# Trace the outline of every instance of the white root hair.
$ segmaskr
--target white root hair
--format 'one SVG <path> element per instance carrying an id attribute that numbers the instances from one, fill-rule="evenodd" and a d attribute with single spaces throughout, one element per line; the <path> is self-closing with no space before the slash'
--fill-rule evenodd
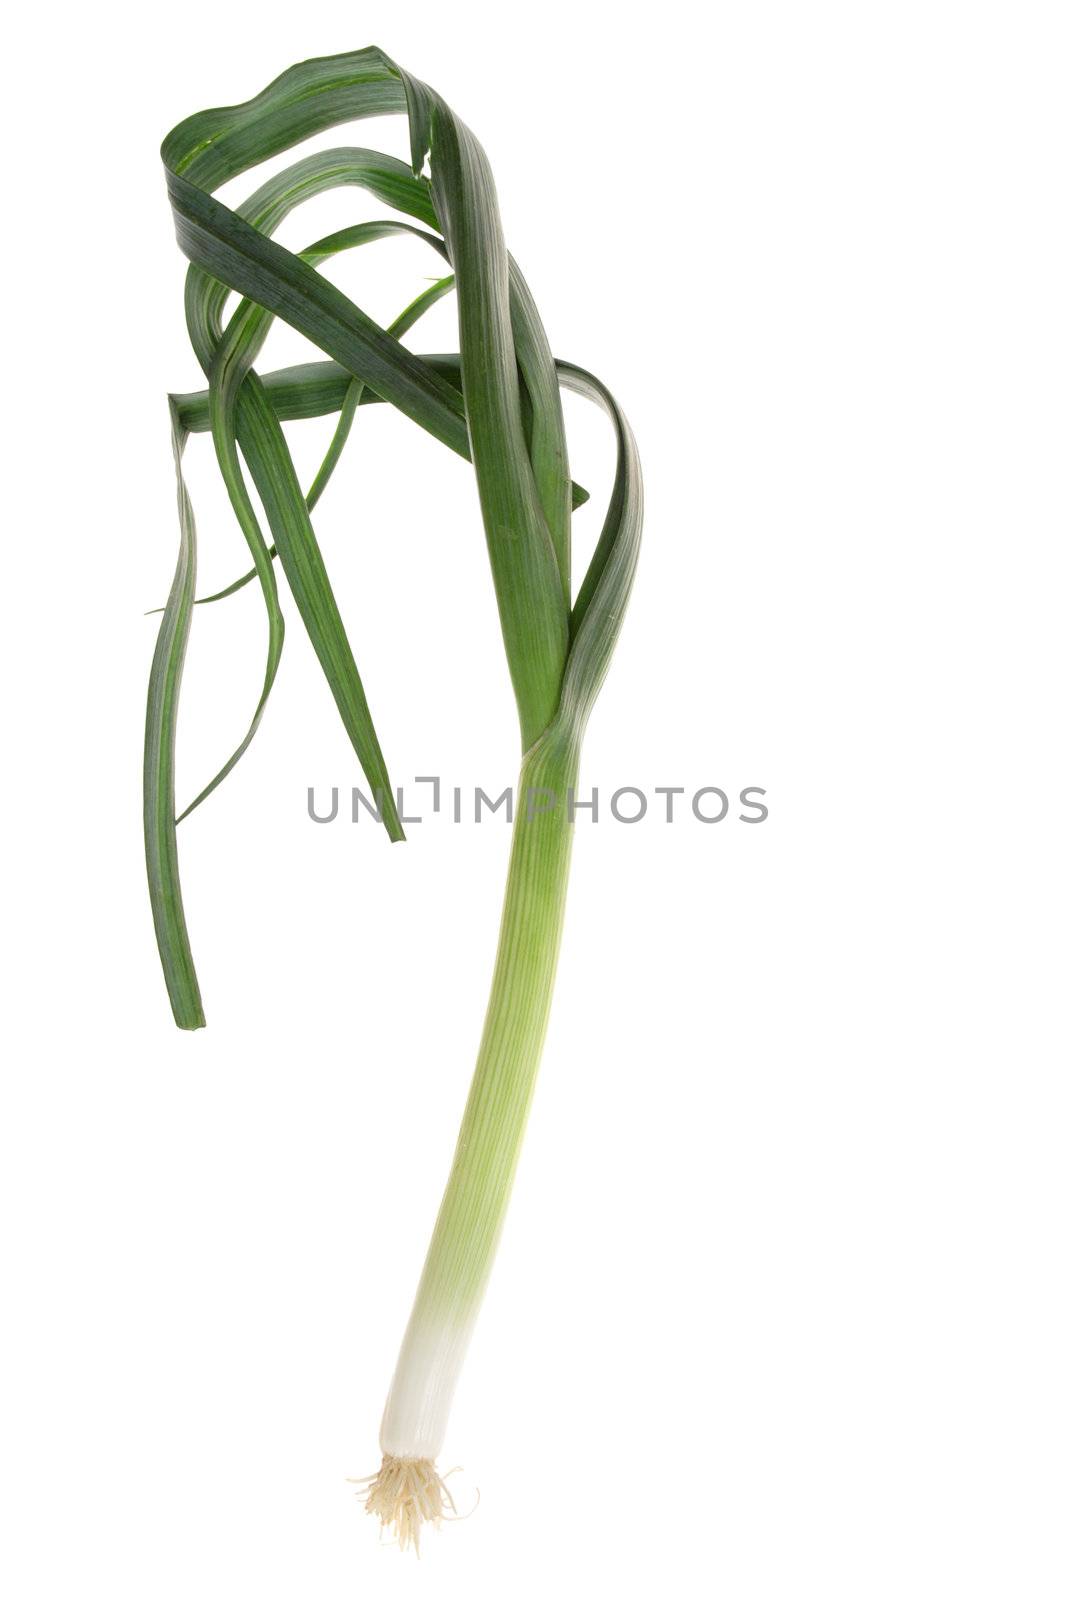
<path id="1" fill-rule="evenodd" d="M 371 1479 L 363 1497 L 367 1513 L 379 1517 L 383 1529 L 394 1528 L 400 1550 L 413 1548 L 418 1555 L 421 1529 L 425 1523 L 439 1527 L 443 1520 L 451 1520 L 457 1516 L 451 1493 L 432 1460 L 396 1456 L 386 1454 L 377 1474 Z"/>

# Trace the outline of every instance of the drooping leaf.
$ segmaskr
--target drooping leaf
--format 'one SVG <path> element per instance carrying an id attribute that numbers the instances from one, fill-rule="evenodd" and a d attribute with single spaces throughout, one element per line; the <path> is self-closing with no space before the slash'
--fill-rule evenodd
<path id="1" fill-rule="evenodd" d="M 192 1028 L 203 1020 L 181 904 L 174 825 L 174 722 L 195 577 L 195 531 L 179 464 L 186 433 L 210 430 L 235 512 L 250 547 L 268 612 L 268 657 L 260 703 L 246 736 L 210 789 L 231 769 L 255 732 L 278 662 L 283 630 L 271 558 L 277 553 L 351 740 L 382 803 L 390 834 L 402 836 L 374 724 L 309 515 L 336 466 L 359 406 L 386 402 L 474 464 L 506 653 L 525 752 L 560 745 L 568 771 L 613 647 L 634 570 L 641 515 L 640 471 L 630 431 L 609 393 L 590 374 L 553 359 L 532 295 L 504 243 L 491 172 L 479 143 L 438 94 L 372 49 L 299 64 L 246 103 L 196 114 L 170 133 L 162 148 L 177 237 L 190 262 L 186 300 L 190 339 L 209 381 L 206 392 L 171 397 L 182 535 L 178 572 L 161 622 L 146 726 L 145 827 L 156 930 L 177 1021 Z M 453 267 L 460 325 L 459 355 L 421 356 L 400 343 L 408 313 L 384 329 L 315 269 L 333 250 L 403 229 L 420 233 Z M 571 604 L 570 511 L 588 497 L 569 477 L 559 390 L 561 382 L 605 406 L 616 429 L 619 463 L 604 528 L 576 600 Z M 346 148 L 309 155 L 268 180 L 235 210 L 213 194 L 220 185 L 309 137 L 345 121 L 407 111 L 413 166 L 369 150 Z M 297 256 L 269 237 L 296 205 L 338 185 L 359 186 L 412 221 L 356 225 Z M 281 422 L 339 412 L 333 439 L 306 497 L 300 492 Z M 257 377 L 254 364 L 274 316 L 280 316 L 331 357 Z M 262 504 L 274 543 L 267 545 L 245 480 L 242 458 Z M 224 328 L 222 311 L 230 291 L 244 297 Z"/>
<path id="2" fill-rule="evenodd" d="M 170 406 L 180 531 L 179 553 L 173 583 L 158 634 L 149 681 L 145 739 L 143 800 L 147 875 L 157 944 L 175 1021 L 181 1029 L 195 1029 L 206 1025 L 187 931 L 178 867 L 175 819 L 175 751 L 178 699 L 192 612 L 196 567 L 196 532 L 193 511 L 182 470 L 182 457 L 187 436 L 176 406 Z"/>

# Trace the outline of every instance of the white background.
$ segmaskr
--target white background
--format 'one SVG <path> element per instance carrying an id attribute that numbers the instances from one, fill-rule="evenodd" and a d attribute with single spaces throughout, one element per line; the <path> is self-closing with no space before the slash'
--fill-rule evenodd
<path id="1" fill-rule="evenodd" d="M 1052 4 L 585 5 L 214 5 L 172 16 L 114 4 L 39 15 L 8 61 L 9 164 L 4 583 L 6 1007 L 3 1106 L 3 1509 L 9 1594 L 21 1600 L 698 1593 L 734 1600 L 1062 1597 L 1067 1589 L 1064 1447 L 1063 572 L 1067 258 L 1063 14 Z M 294 607 L 278 685 L 253 750 L 180 836 L 186 901 L 210 1027 L 186 1036 L 171 1027 L 143 884 L 138 793 L 145 675 L 177 540 L 164 394 L 196 386 L 157 142 L 192 110 L 247 97 L 295 60 L 376 43 L 434 84 L 482 138 L 495 169 L 509 242 L 535 292 L 555 350 L 600 372 L 632 416 L 648 478 L 646 544 L 631 612 L 585 747 L 584 784 L 765 786 L 768 823 L 580 824 L 556 1006 L 513 1207 L 442 1459 L 468 1520 L 429 1538 L 420 1564 L 379 1543 L 346 1480 L 375 1470 L 377 1425 L 473 1065 L 506 862 L 507 828 L 427 821 L 396 849 L 365 824 L 311 825 L 305 790 L 359 779 Z M 518 742 L 469 468 L 384 407 L 364 414 L 316 522 L 396 782 L 432 771 L 466 787 L 510 781 Z M 257 696 L 266 631 L 255 590 L 196 615 L 183 702 L 179 786 L 187 799 L 236 743 Z M 388 321 L 436 267 L 414 244 L 382 244 L 328 269 L 372 314 Z M 246 565 L 203 438 L 188 448 L 206 593 Z M 611 466 L 606 426 L 571 409 L 573 469 L 599 496 L 575 521 L 579 555 L 588 555 Z M 292 218 L 280 238 L 295 247 L 376 207 L 349 191 Z M 405 149 L 397 119 L 321 139 Z M 409 340 L 417 350 L 453 347 L 447 302 Z M 305 479 L 328 434 L 323 422 L 289 430 Z M 282 329 L 260 366 L 303 358 Z"/>

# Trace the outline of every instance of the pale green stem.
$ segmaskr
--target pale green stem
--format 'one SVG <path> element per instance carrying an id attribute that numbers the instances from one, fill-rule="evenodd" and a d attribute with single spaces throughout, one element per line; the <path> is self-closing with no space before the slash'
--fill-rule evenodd
<path id="1" fill-rule="evenodd" d="M 524 757 L 516 796 L 511 854 L 495 969 L 479 1055 L 451 1170 L 412 1311 L 382 1423 L 381 1442 L 385 1455 L 434 1459 L 440 1451 L 452 1395 L 493 1260 L 510 1195 L 547 1026 L 561 934 L 573 828 L 570 802 L 577 776 L 577 749 L 549 731 Z"/>

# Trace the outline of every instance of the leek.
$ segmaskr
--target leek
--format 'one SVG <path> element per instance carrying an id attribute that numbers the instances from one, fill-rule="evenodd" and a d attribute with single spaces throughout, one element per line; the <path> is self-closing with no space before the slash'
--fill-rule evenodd
<path id="1" fill-rule="evenodd" d="M 417 1549 L 421 1524 L 438 1521 L 449 1498 L 437 1471 L 452 1399 L 502 1227 L 543 1045 L 560 942 L 573 828 L 569 799 L 576 785 L 583 732 L 612 654 L 633 579 L 643 513 L 640 469 L 632 432 L 610 393 L 592 374 L 553 357 L 528 286 L 504 243 L 491 172 L 480 144 L 437 93 L 374 48 L 299 64 L 244 104 L 199 113 L 172 130 L 161 147 L 179 244 L 188 259 L 186 323 L 208 387 L 170 397 L 181 529 L 180 557 L 160 627 L 149 688 L 145 754 L 145 830 L 148 876 L 158 946 L 175 1020 L 183 1028 L 203 1027 L 204 1017 L 183 909 L 177 853 L 174 748 L 182 667 L 195 604 L 218 600 L 257 580 L 267 616 L 267 656 L 259 702 L 233 755 L 181 815 L 200 803 L 234 768 L 259 728 L 283 652 L 284 622 L 275 562 L 280 566 L 367 780 L 379 792 L 390 838 L 403 838 L 384 757 L 311 520 L 362 405 L 386 402 L 473 464 L 520 730 L 522 761 L 499 946 L 478 1060 L 453 1162 L 380 1428 L 383 1462 L 366 1495 L 367 1508 Z M 414 234 L 439 256 L 447 271 L 384 329 L 316 271 L 330 256 L 399 232 Z M 572 595 L 570 517 L 587 496 L 569 477 L 560 388 L 599 404 L 612 420 L 617 446 L 616 476 L 602 530 L 578 592 Z M 181 466 L 187 437 L 210 432 L 228 495 L 251 556 L 251 570 L 217 593 L 195 600 L 196 528 Z M 341 147 L 298 160 L 232 210 L 213 196 L 222 184 L 299 142 L 343 122 L 397 112 L 408 115 L 411 164 L 363 148 Z M 405 219 L 358 224 L 293 254 L 271 239 L 282 220 L 309 197 L 341 185 L 360 186 Z M 335 413 L 339 420 L 325 459 L 306 495 L 299 487 L 281 421 Z M 430 305 L 449 292 L 457 296 L 459 352 L 421 357 L 400 342 Z M 259 375 L 254 364 L 276 316 L 314 341 L 326 359 Z M 266 515 L 269 537 L 259 524 L 242 457 Z M 222 312 L 229 292 L 243 296 L 225 323 Z"/>

